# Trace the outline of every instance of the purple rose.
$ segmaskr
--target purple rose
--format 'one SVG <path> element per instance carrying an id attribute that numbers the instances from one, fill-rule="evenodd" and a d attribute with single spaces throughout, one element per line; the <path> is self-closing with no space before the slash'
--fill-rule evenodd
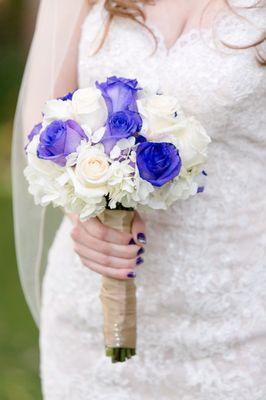
<path id="1" fill-rule="evenodd" d="M 134 135 L 141 130 L 142 124 L 142 120 L 140 116 L 137 112 L 131 111 L 119 111 L 110 115 L 109 116 L 106 125 L 106 131 L 104 136 L 101 142 L 104 144 L 106 153 L 109 153 L 118 140 L 123 138 L 127 138 Z"/>
<path id="2" fill-rule="evenodd" d="M 140 131 L 142 126 L 142 120 L 140 116 L 137 112 L 129 111 L 119 111 L 114 113 L 109 116 L 107 124 L 111 134 L 111 136 L 116 136 L 120 138 L 124 137 L 126 138 Z"/>
<path id="3" fill-rule="evenodd" d="M 107 81 L 102 83 L 96 82 L 96 87 L 102 92 L 108 111 L 108 119 L 106 125 L 106 131 L 101 141 L 104 144 L 106 153 L 109 154 L 112 148 L 113 148 L 117 141 L 123 138 L 127 138 L 138 133 L 141 129 L 142 125 L 142 119 L 140 115 L 137 111 L 137 105 L 136 101 L 138 88 L 138 81 L 124 78 L 118 78 L 114 76 L 107 78 Z"/>
<path id="4" fill-rule="evenodd" d="M 41 129 L 42 129 L 42 123 L 38 123 L 40 124 L 36 124 L 32 130 L 27 137 L 29 141 L 24 148 L 24 149 L 27 153 L 27 148 L 29 144 L 33 139 L 35 136 L 39 134 Z"/>
<path id="5" fill-rule="evenodd" d="M 135 143 L 138 144 L 142 143 L 147 141 L 146 137 L 145 137 L 142 135 L 138 134 L 137 136 L 136 134 L 136 139 Z"/>
<path id="6" fill-rule="evenodd" d="M 159 187 L 163 186 L 166 183 L 175 178 L 179 174 L 182 164 L 177 148 L 173 144 L 165 142 L 158 143 L 152 142 L 143 142 L 138 145 L 137 150 L 137 158 L 136 160 L 139 171 L 140 177 L 145 180 L 149 182 L 154 186 Z"/>
<path id="7" fill-rule="evenodd" d="M 102 83 L 96 82 L 96 87 L 101 91 L 106 103 L 109 115 L 120 111 L 128 110 L 133 111 L 137 111 L 136 101 L 137 93 L 139 89 L 137 80 L 133 80 L 124 78 L 118 78 L 115 76 L 107 78 L 107 81 Z"/>
<path id="8" fill-rule="evenodd" d="M 197 193 L 203 193 L 205 189 L 204 186 L 199 186 L 197 189 Z"/>
<path id="9" fill-rule="evenodd" d="M 61 166 L 65 166 L 66 162 L 66 157 L 71 153 L 75 152 L 80 143 L 82 139 L 88 140 L 88 139 L 82 128 L 73 120 L 69 120 L 65 122 L 58 120 L 48 125 L 45 130 L 41 133 L 40 138 L 40 142 L 38 146 L 37 152 L 37 156 L 41 159 L 49 160 Z"/>
<path id="10" fill-rule="evenodd" d="M 36 124 L 28 136 L 29 141 L 31 142 L 34 137 L 35 136 L 39 134 L 41 129 L 42 129 L 42 123 L 38 123 L 40 124 Z"/>

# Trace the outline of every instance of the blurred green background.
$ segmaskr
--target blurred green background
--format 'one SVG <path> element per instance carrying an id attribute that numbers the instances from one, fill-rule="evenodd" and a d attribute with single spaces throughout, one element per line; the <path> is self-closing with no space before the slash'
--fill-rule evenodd
<path id="1" fill-rule="evenodd" d="M 38 333 L 25 302 L 21 289 L 17 271 L 14 247 L 13 234 L 10 173 L 10 151 L 12 136 L 12 122 L 15 110 L 16 102 L 21 79 L 34 24 L 35 15 L 38 4 L 37 0 L 0 0 L 0 143 L 0 272 L 0 400 L 36 400 L 41 399 L 38 360 Z"/>

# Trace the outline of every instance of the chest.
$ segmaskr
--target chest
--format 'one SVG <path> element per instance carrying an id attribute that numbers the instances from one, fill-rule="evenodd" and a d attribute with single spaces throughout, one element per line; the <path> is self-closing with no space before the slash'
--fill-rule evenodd
<path id="1" fill-rule="evenodd" d="M 222 12 L 225 7 L 223 0 L 219 0 L 210 3 L 210 0 L 164 0 L 162 1 L 156 1 L 150 5 L 150 3 L 146 4 L 142 7 L 146 17 L 146 24 L 156 26 L 161 34 L 166 48 L 169 49 L 173 47 L 180 36 L 195 28 L 211 26 L 215 18 Z"/>
<path id="2" fill-rule="evenodd" d="M 243 110 L 254 113 L 253 105 L 264 98 L 265 83 L 265 74 L 263 68 L 259 68 L 255 60 L 254 53 L 249 50 L 235 51 L 218 47 L 213 37 L 213 29 L 193 29 L 181 36 L 168 52 L 162 37 L 154 25 L 153 30 L 157 40 L 157 47 L 155 48 L 154 40 L 147 30 L 132 21 L 117 18 L 112 25 L 104 45 L 97 54 L 92 54 L 99 41 L 103 18 L 102 10 L 96 9 L 88 16 L 83 26 L 79 56 L 79 80 L 80 86 L 87 86 L 98 80 L 105 80 L 106 76 L 115 75 L 138 79 L 141 87 L 148 91 L 154 92 L 158 91 L 173 92 L 178 96 L 185 111 L 196 116 L 204 123 L 210 125 L 215 130 L 216 126 L 236 118 L 242 119 Z"/>

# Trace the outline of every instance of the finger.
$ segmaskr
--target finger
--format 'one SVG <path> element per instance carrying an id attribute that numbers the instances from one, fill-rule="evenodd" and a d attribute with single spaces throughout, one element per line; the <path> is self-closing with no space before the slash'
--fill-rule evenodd
<path id="1" fill-rule="evenodd" d="M 79 227 L 73 227 L 71 235 L 75 243 L 78 243 L 89 248 L 89 249 L 93 249 L 100 253 L 110 256 L 127 259 L 132 259 L 142 254 L 143 254 L 144 250 L 138 245 L 120 245 L 107 242 L 98 239 L 88 234 L 88 233 L 83 226 Z"/>
<path id="2" fill-rule="evenodd" d="M 134 217 L 132 225 L 132 233 L 135 243 L 141 245 L 141 246 L 146 244 L 146 228 L 145 223 L 138 212 L 135 211 Z"/>
<path id="3" fill-rule="evenodd" d="M 95 218 L 91 218 L 87 221 L 83 222 L 83 224 L 87 232 L 92 236 L 103 241 L 119 244 L 123 244 L 125 245 L 129 243 L 129 242 L 132 238 L 132 234 L 125 232 L 120 232 L 119 230 L 108 227 L 101 222 L 97 217 L 93 217 Z"/>
<path id="4" fill-rule="evenodd" d="M 89 260 L 85 258 L 81 258 L 83 265 L 87 267 L 93 271 L 100 274 L 101 275 L 112 278 L 121 280 L 125 280 L 134 278 L 137 274 L 131 269 L 119 269 L 109 268 L 101 265 L 95 262 Z"/>
<path id="5" fill-rule="evenodd" d="M 77 224 L 77 223 L 79 219 L 78 215 L 73 213 L 66 213 L 67 217 L 69 218 L 73 225 Z"/>
<path id="6" fill-rule="evenodd" d="M 126 259 L 110 256 L 101 253 L 82 245 L 83 244 L 76 243 L 74 247 L 75 252 L 82 258 L 84 258 L 108 268 L 129 269 L 133 269 L 138 265 L 140 264 L 140 258 Z"/>
<path id="7" fill-rule="evenodd" d="M 89 241 L 91 237 L 86 230 L 83 225 L 84 224 L 79 224 L 79 222 L 77 222 L 73 227 L 71 231 L 71 238 L 72 238 L 74 242 L 85 244 Z"/>
<path id="8" fill-rule="evenodd" d="M 93 237 L 89 236 L 86 242 L 82 242 L 82 244 L 91 249 L 93 249 L 107 256 L 111 256 L 120 258 L 125 259 L 132 259 L 143 253 L 140 246 L 134 245 L 120 245 L 102 241 Z"/>

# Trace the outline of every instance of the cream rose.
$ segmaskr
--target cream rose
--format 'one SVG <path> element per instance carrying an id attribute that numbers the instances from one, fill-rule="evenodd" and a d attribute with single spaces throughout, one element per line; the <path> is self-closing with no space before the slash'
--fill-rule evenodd
<path id="1" fill-rule="evenodd" d="M 138 100 L 138 110 L 142 116 L 144 120 L 144 131 L 142 134 L 147 137 L 148 140 L 164 140 L 166 134 L 176 129 L 176 128 L 183 116 L 183 113 L 180 107 L 176 98 L 172 96 L 164 95 L 157 95 L 145 98 Z"/>
<path id="2" fill-rule="evenodd" d="M 81 125 L 83 125 L 95 132 L 98 129 L 103 126 L 107 118 L 107 111 L 105 103 L 102 97 L 101 93 L 99 89 L 92 87 L 88 87 L 90 88 L 79 89 L 73 93 L 72 102 L 73 111 L 75 115 L 75 120 Z"/>
<path id="3" fill-rule="evenodd" d="M 107 184 L 110 174 L 110 168 L 108 160 L 103 150 L 103 146 L 101 145 L 89 146 L 91 145 L 84 145 L 81 149 L 79 154 L 77 160 L 76 166 L 74 168 L 69 168 L 70 175 L 74 185 L 76 194 L 81 196 L 83 198 L 88 198 L 102 196 L 106 195 L 108 193 Z"/>

